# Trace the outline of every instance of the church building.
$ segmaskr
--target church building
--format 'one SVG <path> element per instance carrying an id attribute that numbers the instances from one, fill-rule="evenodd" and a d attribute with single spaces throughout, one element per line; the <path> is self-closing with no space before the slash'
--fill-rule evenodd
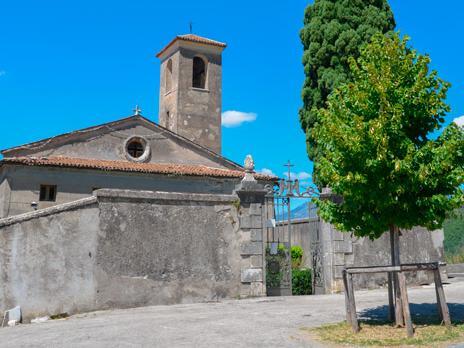
<path id="1" fill-rule="evenodd" d="M 20 305 L 23 320 L 27 321 L 36 317 L 64 313 L 70 314 L 103 309 L 192 302 L 266 295 L 263 233 L 266 189 L 264 185 L 272 185 L 278 178 L 255 173 L 253 159 L 248 155 L 244 167 L 221 155 L 221 137 L 222 53 L 226 44 L 194 35 L 178 35 L 156 55 L 161 61 L 159 124 L 142 116 L 138 106 L 131 116 L 114 121 L 4 150 L 0 166 L 0 293 L 0 314 Z"/>
<path id="2" fill-rule="evenodd" d="M 244 174 L 242 167 L 221 155 L 222 54 L 226 44 L 191 34 L 177 36 L 156 55 L 161 61 L 159 109 L 159 125 L 142 116 L 140 110 L 136 108 L 133 115 L 114 121 L 1 151 L 4 158 L 0 163 L 0 218 L 11 216 L 91 196 L 93 191 L 101 188 L 198 193 L 231 193 Z M 257 178 L 267 180 L 273 179 L 256 173 Z"/>

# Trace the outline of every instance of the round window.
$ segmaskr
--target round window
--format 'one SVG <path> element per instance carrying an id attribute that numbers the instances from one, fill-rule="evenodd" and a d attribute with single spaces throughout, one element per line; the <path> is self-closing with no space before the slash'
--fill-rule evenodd
<path id="1" fill-rule="evenodd" d="M 126 140 L 125 145 L 125 152 L 126 156 L 129 160 L 139 162 L 143 162 L 147 161 L 150 155 L 150 148 L 146 139 L 142 137 L 136 136 L 130 138 Z"/>

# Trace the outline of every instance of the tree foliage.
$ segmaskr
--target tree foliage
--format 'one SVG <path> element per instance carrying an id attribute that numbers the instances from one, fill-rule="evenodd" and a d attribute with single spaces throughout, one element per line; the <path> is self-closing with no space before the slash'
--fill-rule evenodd
<path id="1" fill-rule="evenodd" d="M 464 208 L 461 208 L 454 214 L 445 220 L 443 227 L 445 239 L 444 240 L 444 248 L 446 256 L 456 256 L 464 251 Z"/>
<path id="2" fill-rule="evenodd" d="M 433 229 L 441 227 L 447 213 L 463 205 L 464 195 L 462 187 L 464 175 L 464 130 L 453 123 L 444 129 L 434 141 L 430 136 L 441 128 L 449 108 L 445 101 L 449 84 L 438 77 L 435 71 L 429 71 L 430 58 L 407 47 L 407 39 L 402 39 L 396 34 L 390 37 L 378 34 L 362 51 L 358 60 L 351 59 L 352 82 L 342 85 L 329 98 L 327 108 L 319 110 L 315 134 L 320 145 L 324 147 L 323 154 L 315 164 L 315 169 L 323 181 L 328 183 L 334 192 L 344 197 L 340 205 L 329 201 L 319 201 L 321 216 L 344 231 L 352 231 L 355 235 L 377 238 L 392 226 L 408 229 L 418 225 Z"/>
<path id="3" fill-rule="evenodd" d="M 312 130 L 318 116 L 317 110 L 325 105 L 328 97 L 335 87 L 350 80 L 350 74 L 348 61 L 351 56 L 357 58 L 361 47 L 368 42 L 375 33 L 380 32 L 385 33 L 394 29 L 395 23 L 392 12 L 386 0 L 315 0 L 313 4 L 308 6 L 305 11 L 304 26 L 300 33 L 301 40 L 304 47 L 303 61 L 306 78 L 302 92 L 302 97 L 304 105 L 300 112 L 300 119 L 303 130 L 307 133 L 308 153 L 311 159 L 315 159 L 318 151 Z"/>

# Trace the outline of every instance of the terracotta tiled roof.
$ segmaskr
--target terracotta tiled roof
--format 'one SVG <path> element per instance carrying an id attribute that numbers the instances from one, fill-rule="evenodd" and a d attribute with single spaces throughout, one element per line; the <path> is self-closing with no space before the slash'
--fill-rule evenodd
<path id="1" fill-rule="evenodd" d="M 226 44 L 221 42 L 202 37 L 194 34 L 186 34 L 184 35 L 178 35 L 155 56 L 159 57 L 161 55 L 178 40 L 194 42 L 209 45 L 226 48 Z"/>
<path id="2" fill-rule="evenodd" d="M 183 35 L 178 35 L 177 38 L 185 41 L 189 41 L 213 45 L 221 47 L 226 47 L 226 44 L 221 42 L 202 37 L 194 34 L 187 34 Z"/>
<path id="3" fill-rule="evenodd" d="M 184 176 L 223 177 L 224 178 L 242 178 L 244 175 L 244 171 L 227 169 L 215 168 L 202 165 L 173 164 L 171 163 L 138 163 L 126 161 L 120 161 L 91 159 L 64 157 L 26 157 L 4 158 L 0 163 L 11 164 L 17 164 L 29 166 L 61 167 L 68 168 L 93 169 L 107 171 L 132 172 L 154 174 L 160 174 Z M 253 176 L 257 179 L 275 181 L 276 177 L 257 173 Z"/>
<path id="4" fill-rule="evenodd" d="M 54 143 L 64 139 L 71 140 L 84 134 L 103 129 L 111 130 L 127 122 L 139 122 L 150 127 L 156 128 L 163 132 L 164 134 L 182 141 L 199 150 L 208 157 L 218 161 L 220 164 L 233 169 L 241 170 L 241 166 L 234 162 L 180 135 L 140 115 L 133 115 L 118 120 L 66 133 L 27 144 L 25 144 L 8 149 L 0 150 L 0 153 L 7 157 L 32 156 L 34 154 L 15 154 L 15 151 L 27 150 L 54 144 Z"/>

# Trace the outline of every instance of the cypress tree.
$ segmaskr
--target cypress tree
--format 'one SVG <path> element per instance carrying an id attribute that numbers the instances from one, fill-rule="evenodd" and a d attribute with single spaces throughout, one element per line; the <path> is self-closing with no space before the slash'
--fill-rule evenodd
<path id="1" fill-rule="evenodd" d="M 303 64 L 306 77 L 302 92 L 303 106 L 300 112 L 300 123 L 307 136 L 308 153 L 311 160 L 315 160 L 319 151 L 313 133 L 313 128 L 318 119 L 317 110 L 325 107 L 328 96 L 334 89 L 344 83 L 351 81 L 348 61 L 350 57 L 357 59 L 362 46 L 369 42 L 372 36 L 377 32 L 386 33 L 393 30 L 395 26 L 393 14 L 386 0 L 315 0 L 313 4 L 308 6 L 305 11 L 304 26 L 300 33 L 301 40 L 304 47 Z"/>

